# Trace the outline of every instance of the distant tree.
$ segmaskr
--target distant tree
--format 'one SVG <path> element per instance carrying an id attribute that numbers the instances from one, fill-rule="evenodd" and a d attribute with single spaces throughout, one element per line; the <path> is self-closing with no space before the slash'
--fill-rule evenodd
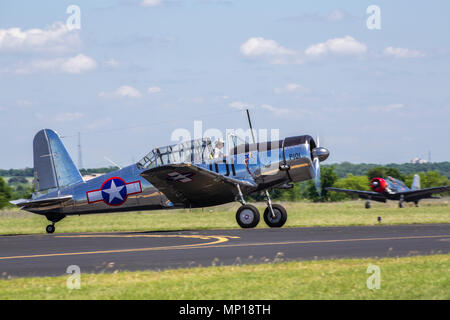
<path id="1" fill-rule="evenodd" d="M 9 201 L 11 200 L 13 195 L 11 189 L 4 180 L 4 179 L 0 177 L 0 210 L 8 205 L 9 205 Z"/>
<path id="2" fill-rule="evenodd" d="M 370 189 L 369 184 L 370 182 L 367 176 L 356 176 L 352 174 L 348 174 L 346 178 L 342 178 L 338 180 L 334 183 L 333 187 L 339 188 L 356 190 L 369 191 Z M 350 195 L 343 193 L 331 192 L 330 197 L 330 201 L 338 201 L 351 198 L 356 199 L 359 197 L 355 195 Z"/>
<path id="3" fill-rule="evenodd" d="M 419 174 L 420 178 L 421 188 L 426 188 L 442 186 L 450 185 L 450 180 L 445 176 L 441 175 L 436 171 L 429 171 L 427 172 L 420 172 L 416 173 Z M 405 183 L 409 188 L 412 184 L 414 174 L 411 174 L 407 176 L 405 180 Z"/>
<path id="4" fill-rule="evenodd" d="M 28 182 L 28 180 L 24 177 L 13 177 L 8 180 L 8 184 L 12 184 L 17 183 L 27 184 Z"/>
<path id="5" fill-rule="evenodd" d="M 331 201 L 330 194 L 325 188 L 330 187 L 339 179 L 334 169 L 334 165 L 329 167 L 321 167 L 321 196 L 318 195 L 317 191 L 315 186 L 314 179 L 308 181 L 308 185 L 305 193 L 307 198 L 315 202 L 323 201 Z"/>
<path id="6" fill-rule="evenodd" d="M 33 185 L 18 185 L 14 191 L 13 190 L 13 194 L 12 198 L 15 199 L 30 199 L 34 190 L 34 189 Z"/>
<path id="7" fill-rule="evenodd" d="M 397 169 L 388 167 L 381 166 L 373 168 L 367 171 L 367 177 L 371 180 L 376 177 L 382 178 L 386 178 L 388 176 L 404 181 L 405 180 L 405 176 Z"/>

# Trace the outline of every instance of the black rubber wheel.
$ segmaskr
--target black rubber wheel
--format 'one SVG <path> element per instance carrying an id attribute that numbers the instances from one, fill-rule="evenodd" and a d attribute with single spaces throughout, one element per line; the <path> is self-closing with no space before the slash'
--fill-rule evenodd
<path id="1" fill-rule="evenodd" d="M 260 220 L 260 215 L 258 209 L 252 205 L 247 204 L 240 207 L 237 211 L 236 216 L 236 220 L 239 225 L 243 228 L 253 228 L 257 226 Z"/>
<path id="2" fill-rule="evenodd" d="M 368 209 L 372 208 L 371 207 L 371 205 L 369 201 L 368 200 L 365 204 L 365 208 Z"/>
<path id="3" fill-rule="evenodd" d="M 273 204 L 272 207 L 273 210 L 275 215 L 275 218 L 272 217 L 272 214 L 269 207 L 266 208 L 264 212 L 264 220 L 267 225 L 272 228 L 279 228 L 283 226 L 286 223 L 287 219 L 287 213 L 285 209 L 285 208 L 278 204 Z"/>
<path id="4" fill-rule="evenodd" d="M 416 207 L 419 207 L 419 201 L 415 201 L 414 203 Z"/>
<path id="5" fill-rule="evenodd" d="M 401 200 L 399 203 L 399 208 L 404 208 L 404 204 Z"/>
<path id="6" fill-rule="evenodd" d="M 46 228 L 46 232 L 50 234 L 54 233 L 55 229 L 55 226 L 53 225 L 48 225 Z"/>

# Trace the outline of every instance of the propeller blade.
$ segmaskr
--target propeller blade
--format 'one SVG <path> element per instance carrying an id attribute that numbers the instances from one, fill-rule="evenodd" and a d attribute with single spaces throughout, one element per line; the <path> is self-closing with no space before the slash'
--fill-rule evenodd
<path id="1" fill-rule="evenodd" d="M 317 192 L 320 197 L 321 195 L 321 190 L 322 192 L 321 183 L 320 164 L 320 162 L 318 158 L 316 158 L 318 157 L 314 158 L 314 164 L 315 174 L 314 181 L 316 189 Z"/>

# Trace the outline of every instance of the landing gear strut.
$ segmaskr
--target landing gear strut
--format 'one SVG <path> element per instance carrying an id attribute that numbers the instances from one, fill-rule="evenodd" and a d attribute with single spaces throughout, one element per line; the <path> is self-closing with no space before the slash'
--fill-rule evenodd
<path id="1" fill-rule="evenodd" d="M 399 208 L 404 208 L 404 199 L 402 195 L 399 202 Z"/>
<path id="2" fill-rule="evenodd" d="M 285 209 L 285 208 L 278 204 L 272 204 L 268 191 L 266 189 L 265 194 L 266 192 L 267 202 L 267 208 L 265 209 L 263 217 L 265 222 L 269 227 L 273 228 L 277 228 L 282 227 L 285 223 L 287 219 L 287 213 Z"/>

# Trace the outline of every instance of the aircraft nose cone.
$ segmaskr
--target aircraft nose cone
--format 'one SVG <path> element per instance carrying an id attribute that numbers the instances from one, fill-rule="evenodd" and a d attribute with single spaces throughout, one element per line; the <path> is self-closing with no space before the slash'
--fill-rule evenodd
<path id="1" fill-rule="evenodd" d="M 330 155 L 330 151 L 327 148 L 323 147 L 316 147 L 318 148 L 314 148 L 312 152 L 313 158 L 315 158 L 317 157 L 321 162 L 326 160 L 329 156 Z"/>

